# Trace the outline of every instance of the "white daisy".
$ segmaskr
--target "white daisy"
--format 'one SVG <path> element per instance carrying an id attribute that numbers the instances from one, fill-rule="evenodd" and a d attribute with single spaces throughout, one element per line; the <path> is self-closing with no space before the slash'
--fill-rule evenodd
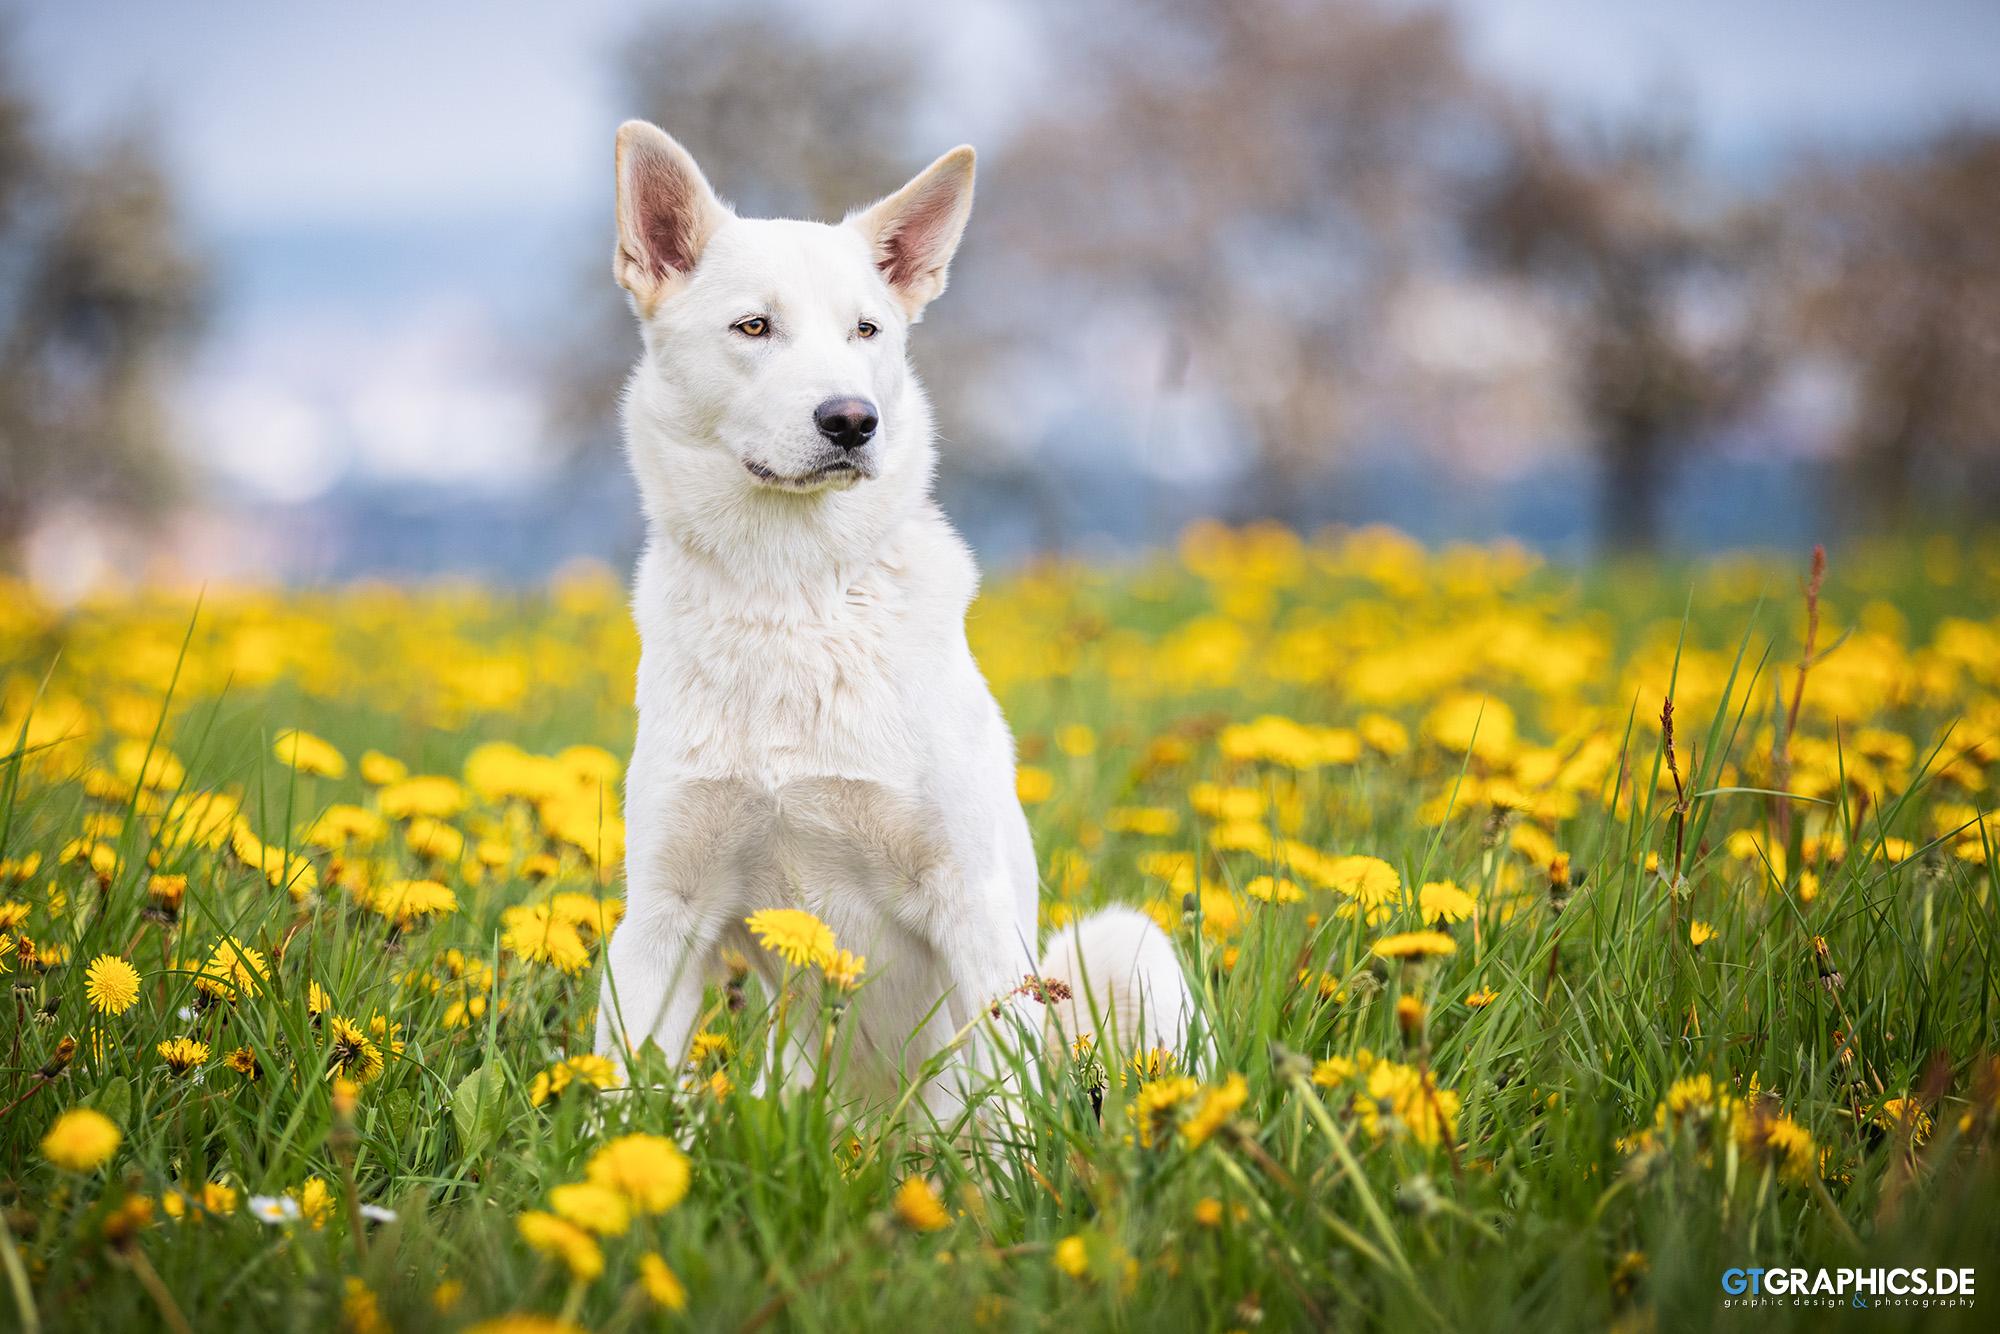
<path id="1" fill-rule="evenodd" d="M 288 1196 L 252 1195 L 248 1202 L 249 1211 L 266 1224 L 276 1225 L 297 1221 L 301 1216 L 301 1210 L 297 1201 Z"/>

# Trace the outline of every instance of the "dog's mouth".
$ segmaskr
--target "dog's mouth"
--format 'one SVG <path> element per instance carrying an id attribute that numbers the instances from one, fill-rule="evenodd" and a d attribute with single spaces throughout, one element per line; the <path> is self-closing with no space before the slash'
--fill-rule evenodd
<path id="1" fill-rule="evenodd" d="M 780 473 L 754 460 L 744 460 L 744 468 L 761 484 L 776 489 L 797 492 L 810 492 L 825 489 L 844 489 L 872 476 L 873 470 L 864 459 L 848 458 L 834 458 L 800 474 L 790 475 Z"/>

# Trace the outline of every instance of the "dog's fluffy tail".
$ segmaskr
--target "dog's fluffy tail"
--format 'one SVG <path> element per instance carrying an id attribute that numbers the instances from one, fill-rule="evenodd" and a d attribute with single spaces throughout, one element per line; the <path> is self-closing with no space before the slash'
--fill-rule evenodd
<path id="1" fill-rule="evenodd" d="M 1166 1050 L 1175 1053 L 1187 1065 L 1195 1003 L 1170 939 L 1148 915 L 1129 907 L 1110 907 L 1059 928 L 1046 944 L 1041 961 L 1042 976 L 1066 983 L 1071 997 L 1052 1006 L 1053 1017 L 1069 1042 L 1089 1034 L 1122 1051 Z"/>

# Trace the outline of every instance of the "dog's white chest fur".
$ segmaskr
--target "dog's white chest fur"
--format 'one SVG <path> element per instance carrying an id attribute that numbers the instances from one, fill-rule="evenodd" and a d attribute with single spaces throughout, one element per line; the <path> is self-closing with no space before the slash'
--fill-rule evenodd
<path id="1" fill-rule="evenodd" d="M 635 611 L 645 646 L 638 694 L 641 713 L 660 712 L 654 744 L 659 762 L 694 775 L 752 779 L 773 790 L 796 780 L 838 775 L 894 783 L 910 783 L 917 775 L 923 745 L 907 707 L 910 676 L 927 655 L 923 639 L 945 627 L 921 625 L 891 567 L 877 566 L 854 571 L 848 580 L 829 570 L 820 586 L 786 590 L 784 596 L 730 595 L 690 561 L 650 555 L 636 590 Z"/>

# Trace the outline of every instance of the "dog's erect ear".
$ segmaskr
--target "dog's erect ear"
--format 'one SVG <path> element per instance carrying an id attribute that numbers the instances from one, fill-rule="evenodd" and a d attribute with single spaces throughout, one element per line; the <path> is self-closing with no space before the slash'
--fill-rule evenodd
<path id="1" fill-rule="evenodd" d="M 671 137 L 649 122 L 634 120 L 625 122 L 617 133 L 616 156 L 618 245 L 614 258 L 614 274 L 644 314 L 686 280 L 716 229 L 730 216 L 728 209 L 718 201 L 691 155 Z"/>
<path id="2" fill-rule="evenodd" d="M 878 268 L 912 320 L 918 317 L 925 306 L 945 289 L 949 264 L 960 241 L 972 206 L 975 154 L 971 146 L 959 146 L 941 157 L 898 191 L 849 219 L 871 244 Z"/>

